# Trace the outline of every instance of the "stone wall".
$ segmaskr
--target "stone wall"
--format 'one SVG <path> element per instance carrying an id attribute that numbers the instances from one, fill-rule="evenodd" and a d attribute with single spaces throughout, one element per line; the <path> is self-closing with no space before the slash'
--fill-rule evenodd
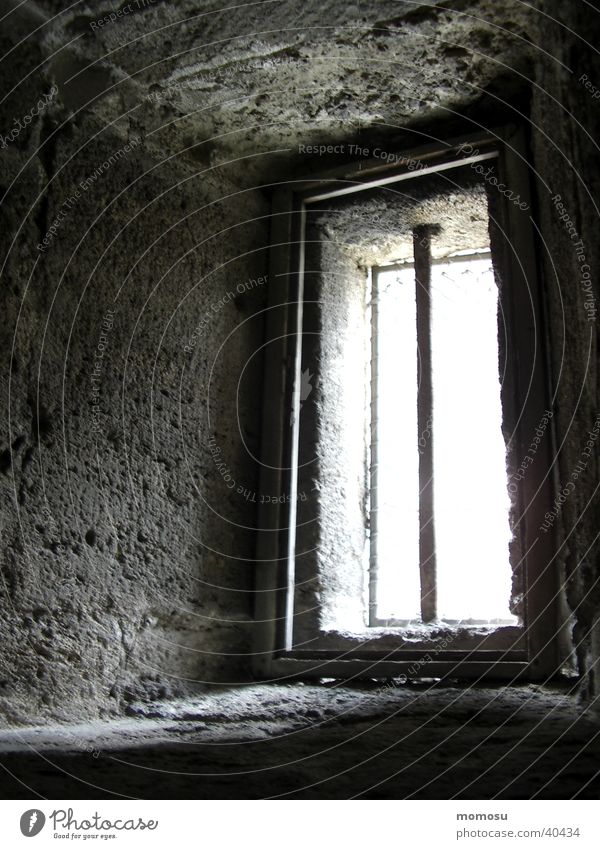
<path id="1" fill-rule="evenodd" d="M 600 659 L 597 631 L 600 612 L 600 564 L 597 537 L 599 523 L 598 476 L 598 436 L 600 409 L 598 393 L 598 311 L 600 292 L 597 273 L 600 265 L 598 143 L 600 136 L 600 99 L 594 99 L 591 84 L 600 85 L 593 69 L 597 68 L 598 14 L 577 4 L 566 4 L 558 14 L 556 4 L 542 1 L 539 12 L 555 17 L 536 17 L 538 54 L 531 117 L 533 157 L 537 174 L 538 213 L 540 228 L 539 250 L 543 269 L 548 310 L 548 338 L 550 343 L 557 438 L 557 495 L 567 489 L 566 501 L 556 505 L 560 548 L 558 556 L 574 626 L 573 634 L 582 681 L 582 695 L 594 698 L 600 694 L 597 666 Z M 592 446 L 586 448 L 591 432 Z"/>
<path id="2" fill-rule="evenodd" d="M 209 682 L 247 679 L 255 503 L 236 490 L 256 488 L 256 467 L 250 455 L 258 449 L 262 327 L 269 206 L 259 193 L 240 192 L 218 171 L 150 157 L 144 138 L 123 120 L 117 129 L 99 122 L 91 109 L 71 117 L 59 93 L 8 144 L 2 155 L 2 263 L 1 391 L 5 407 L 0 448 L 1 535 L 0 638 L 3 646 L 0 688 L 0 712 L 7 721 L 94 715 L 119 710 L 130 700 L 185 693 Z M 0 127 L 11 127 L 57 80 L 34 72 L 4 106 Z M 9 82 L 18 82 L 41 58 L 30 44 L 27 51 L 17 51 Z"/>
<path id="3" fill-rule="evenodd" d="M 341 4 L 335 0 L 254 5 L 246 15 L 209 5 L 202 19 L 194 1 L 158 4 L 99 29 L 91 25 L 107 12 L 102 3 L 84 3 L 69 12 L 53 0 L 20 8 L 0 34 L 5 99 L 0 110 L 2 310 L 0 379 L 4 406 L 0 450 L 0 636 L 3 646 L 0 707 L 7 722 L 122 711 L 128 701 L 180 694 L 212 681 L 238 681 L 247 677 L 261 374 L 260 352 L 268 238 L 268 190 L 244 188 L 285 178 L 297 168 L 314 172 L 353 157 L 349 143 L 392 151 L 443 135 L 450 127 L 502 123 L 509 117 L 532 122 L 532 151 L 536 170 L 541 264 L 547 296 L 559 452 L 556 483 L 566 485 L 598 416 L 597 331 L 575 246 L 551 199 L 558 194 L 582 242 L 592 281 L 598 270 L 598 99 L 594 99 L 595 12 L 582 4 L 469 2 Z M 559 555 L 572 611 L 585 696 L 599 694 L 593 665 L 598 661 L 597 449 L 556 519 L 562 545 Z M 333 158 L 300 155 L 300 144 L 339 143 L 344 149 Z"/>

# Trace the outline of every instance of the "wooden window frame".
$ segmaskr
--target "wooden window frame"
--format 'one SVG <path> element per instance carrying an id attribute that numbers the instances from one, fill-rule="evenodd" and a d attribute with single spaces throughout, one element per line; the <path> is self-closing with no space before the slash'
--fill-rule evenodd
<path id="1" fill-rule="evenodd" d="M 516 214 L 513 203 L 501 195 L 502 255 L 497 257 L 505 279 L 500 289 L 500 307 L 506 320 L 505 365 L 510 379 L 502 382 L 503 415 L 514 437 L 508 456 L 523 458 L 539 423 L 541 411 L 549 408 L 547 339 L 544 334 L 544 301 L 535 256 L 530 177 L 524 129 L 513 126 L 409 150 L 394 158 L 394 164 L 382 166 L 380 160 L 337 169 L 317 179 L 297 180 L 275 187 L 273 197 L 268 306 L 266 316 L 265 361 L 260 493 L 281 493 L 283 498 L 259 498 L 257 531 L 253 671 L 261 679 L 282 681 L 289 678 L 428 677 L 494 678 L 507 681 L 544 679 L 560 671 L 562 662 L 557 631 L 559 588 L 553 533 L 541 534 L 539 528 L 554 496 L 552 434 L 543 440 L 527 475 L 520 481 L 517 495 L 519 539 L 525 587 L 524 610 L 525 649 L 459 651 L 411 649 L 387 651 L 345 646 L 338 651 L 313 649 L 293 650 L 294 556 L 302 339 L 305 213 L 310 204 L 494 159 L 500 179 L 526 202 L 529 211 Z"/>

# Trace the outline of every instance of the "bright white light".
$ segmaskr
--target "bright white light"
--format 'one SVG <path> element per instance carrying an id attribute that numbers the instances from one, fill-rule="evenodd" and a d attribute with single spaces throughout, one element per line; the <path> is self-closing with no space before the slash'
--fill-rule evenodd
<path id="1" fill-rule="evenodd" d="M 415 620 L 420 619 L 418 492 L 419 451 L 432 440 L 434 467 L 434 505 L 439 619 L 456 620 L 464 619 L 518 621 L 509 612 L 511 574 L 508 549 L 510 537 L 504 443 L 501 428 L 502 417 L 498 364 L 497 310 L 498 294 L 489 258 L 432 265 L 431 308 L 433 407 L 432 427 L 420 435 L 417 431 L 417 356 L 414 268 L 377 273 L 375 282 L 379 304 L 378 451 L 377 618 Z"/>
<path id="2" fill-rule="evenodd" d="M 378 567 L 376 609 L 378 618 L 420 619 L 419 532 L 419 465 L 417 415 L 417 353 L 415 283 L 414 271 L 410 268 L 400 271 L 378 272 L 374 277 L 378 307 L 378 368 L 377 427 L 379 459 L 377 489 L 377 561 Z"/>
<path id="3" fill-rule="evenodd" d="M 432 265 L 431 285 L 431 333 L 432 341 L 434 506 L 438 597 L 438 617 L 442 619 L 501 619 L 516 622 L 509 610 L 511 575 L 508 546 L 511 536 L 508 517 L 510 504 L 507 488 L 505 446 L 501 428 L 502 416 L 498 358 L 498 294 L 490 259 Z"/>

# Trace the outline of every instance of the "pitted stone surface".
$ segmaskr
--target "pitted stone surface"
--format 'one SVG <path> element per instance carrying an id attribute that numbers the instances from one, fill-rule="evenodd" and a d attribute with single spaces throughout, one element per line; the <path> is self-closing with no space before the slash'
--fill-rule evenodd
<path id="1" fill-rule="evenodd" d="M 0 640 L 3 646 L 0 715 L 5 726 L 123 716 L 131 705 L 192 696 L 207 684 L 249 681 L 254 539 L 261 418 L 261 355 L 265 285 L 249 285 L 268 273 L 270 183 L 351 162 L 350 144 L 390 153 L 456 132 L 528 119 L 537 184 L 534 199 L 552 356 L 551 385 L 561 435 L 557 476 L 567 481 L 598 414 L 597 325 L 586 320 L 577 255 L 548 198 L 558 192 L 577 225 L 591 269 L 600 267 L 597 234 L 599 183 L 597 163 L 600 111 L 578 78 L 597 62 L 594 50 L 552 20 L 556 4 L 457 0 L 439 3 L 265 2 L 227 8 L 216 2 L 157 3 L 99 26 L 115 7 L 104 0 L 73 5 L 44 0 L 15 6 L 0 34 L 4 78 L 0 130 L 3 136 L 56 84 L 57 97 L 0 152 L 2 306 L 0 388 L 5 405 L 0 436 Z M 599 690 L 594 666 L 600 657 L 597 463 L 595 454 L 558 518 L 560 575 L 565 579 L 583 685 L 592 705 Z M 377 204 L 366 214 L 348 215 L 355 264 L 389 257 L 401 247 Z M 593 39 L 593 18 L 582 4 L 566 4 L 560 15 L 564 25 Z M 458 197 L 451 234 L 460 236 L 476 205 L 468 192 Z M 344 149 L 334 156 L 302 153 L 301 144 L 341 144 Z M 92 397 L 101 399 L 101 432 L 93 431 Z M 91 382 L 103 344 L 99 384 Z M 377 221 L 387 229 L 376 243 Z"/>
<path id="2" fill-rule="evenodd" d="M 6 771 L 0 783 L 4 797 L 25 798 L 35 793 L 61 798 L 85 798 L 93 786 L 93 798 L 349 798 L 353 797 L 382 798 L 598 798 L 597 762 L 600 751 L 600 726 L 577 707 L 568 687 L 473 688 L 401 685 L 397 682 L 378 682 L 351 687 L 332 681 L 325 685 L 255 685 L 209 693 L 190 701 L 130 705 L 132 718 L 93 724 L 18 729 L 0 736 L 0 763 Z"/>

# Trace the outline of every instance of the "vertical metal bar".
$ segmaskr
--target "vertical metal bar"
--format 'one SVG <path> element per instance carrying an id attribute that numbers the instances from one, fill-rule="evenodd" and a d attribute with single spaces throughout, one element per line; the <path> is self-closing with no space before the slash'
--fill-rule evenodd
<path id="1" fill-rule="evenodd" d="M 378 359 L 379 355 L 378 336 L 378 298 L 379 276 L 377 269 L 372 269 L 370 296 L 371 328 L 371 376 L 370 399 L 370 456 L 369 515 L 369 537 L 370 549 L 369 572 L 369 626 L 377 625 L 377 568 L 378 564 L 377 553 L 378 485 L 378 397 L 379 390 L 378 381 Z"/>
<path id="2" fill-rule="evenodd" d="M 288 329 L 290 320 L 291 266 L 293 218 L 293 197 L 290 189 L 279 189 L 274 193 L 268 288 L 269 303 L 266 315 L 265 374 L 263 386 L 263 427 L 259 494 L 280 494 L 284 488 L 285 437 L 289 427 L 289 408 L 285 404 L 289 377 L 288 360 Z M 282 508 L 278 501 L 260 497 L 258 508 L 258 527 L 256 555 L 255 602 L 255 618 L 253 648 L 253 670 L 260 677 L 269 677 L 274 653 L 278 646 L 281 611 L 278 597 L 283 584 L 282 567 L 287 559 L 283 549 L 281 527 Z"/>
<path id="3" fill-rule="evenodd" d="M 416 300 L 418 359 L 418 434 L 428 431 L 432 434 L 419 456 L 419 515 L 420 535 L 419 542 L 420 560 L 421 614 L 423 622 L 431 622 L 437 618 L 437 595 L 433 498 L 433 446 L 434 430 L 430 422 L 433 406 L 431 348 L 431 305 L 430 294 L 431 272 L 431 229 L 427 227 L 415 228 L 413 240 L 416 287 Z"/>
<path id="4" fill-rule="evenodd" d="M 288 518 L 289 522 L 287 545 L 287 582 L 285 600 L 284 650 L 290 651 L 293 646 L 296 534 L 298 486 L 298 469 L 300 418 L 300 403 L 302 348 L 303 304 L 305 256 L 304 239 L 306 220 L 305 208 L 303 204 L 299 211 L 299 236 L 297 248 L 298 266 L 296 284 L 291 290 L 297 302 L 290 305 L 293 320 L 290 325 L 290 346 L 293 358 L 292 369 L 293 380 L 292 401 L 292 429 L 290 455 L 289 493 L 290 497 Z"/>

